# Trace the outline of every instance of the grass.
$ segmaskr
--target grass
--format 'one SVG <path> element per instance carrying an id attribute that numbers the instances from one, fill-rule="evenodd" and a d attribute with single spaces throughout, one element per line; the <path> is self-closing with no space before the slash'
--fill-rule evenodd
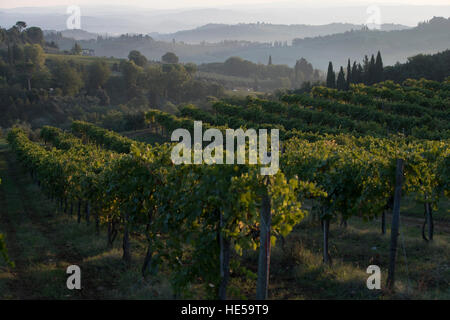
<path id="1" fill-rule="evenodd" d="M 120 64 L 121 59 L 115 58 L 100 57 L 92 56 L 72 55 L 56 54 L 52 54 L 46 53 L 48 54 L 45 54 L 46 59 L 53 60 L 72 60 L 79 63 L 87 65 L 95 61 L 100 61 L 98 60 L 105 61 L 110 67 L 115 63 Z"/>
<path id="2" fill-rule="evenodd" d="M 399 240 L 396 269 L 397 285 L 395 294 L 385 290 L 379 291 L 372 291 L 367 289 L 366 282 L 368 275 L 366 271 L 367 267 L 372 264 L 378 265 L 381 269 L 382 275 L 382 289 L 386 283 L 389 253 L 390 232 L 383 236 L 379 231 L 379 221 L 365 222 L 359 219 L 355 218 L 350 220 L 347 228 L 340 228 L 337 223 L 332 224 L 330 235 L 330 253 L 333 259 L 333 263 L 331 267 L 322 265 L 321 250 L 321 232 L 319 223 L 307 222 L 300 224 L 296 229 L 286 240 L 286 247 L 278 246 L 274 249 L 271 270 L 273 279 L 271 288 L 272 298 L 277 299 L 295 299 L 300 298 L 313 299 L 396 299 L 400 298 L 415 299 L 447 299 L 449 295 L 449 285 L 450 275 L 448 266 L 450 261 L 450 239 L 448 234 L 438 232 L 433 243 L 425 243 L 420 236 L 420 229 L 413 225 L 403 224 L 400 231 L 402 235 Z"/>
<path id="3" fill-rule="evenodd" d="M 5 141 L 0 139 L 0 231 L 5 234 L 9 253 L 17 267 L 10 268 L 0 260 L 0 299 L 172 299 L 173 294 L 167 279 L 167 271 L 163 271 L 156 277 L 144 281 L 139 273 L 145 252 L 145 242 L 137 236 L 132 237 L 132 263 L 128 266 L 122 262 L 121 242 L 119 237 L 112 248 L 106 247 L 106 232 L 103 228 L 99 236 L 95 234 L 94 225 L 78 224 L 75 217 L 60 212 L 55 204 L 46 198 L 32 182 L 9 150 Z M 272 252 L 269 295 L 271 299 L 450 299 L 450 238 L 448 222 L 445 216 L 449 203 L 444 201 L 435 216 L 435 239 L 431 244 L 421 240 L 421 225 L 423 218 L 420 207 L 406 197 L 402 207 L 402 216 L 397 261 L 397 279 L 395 293 L 385 290 L 389 254 L 390 224 L 386 235 L 380 234 L 380 221 L 365 222 L 358 218 L 350 219 L 347 229 L 340 227 L 338 223 L 332 223 L 330 233 L 330 253 L 334 262 L 330 267 L 322 264 L 322 236 L 319 223 L 309 217 L 296 227 L 283 243 L 279 239 Z M 233 270 L 228 295 L 233 298 L 254 298 L 256 280 L 240 271 Z M 72 264 L 79 265 L 82 271 L 82 290 L 71 291 L 66 288 L 66 268 Z M 366 286 L 367 275 L 366 270 L 371 263 L 380 266 L 382 274 L 382 290 L 368 290 Z M 251 251 L 238 258 L 244 266 L 255 273 L 258 257 L 257 252 Z M 201 298 L 203 293 L 199 285 L 193 285 L 194 297 Z"/>
<path id="4" fill-rule="evenodd" d="M 106 245 L 106 231 L 102 230 L 100 235 L 95 235 L 95 225 L 78 224 L 75 218 L 58 211 L 54 203 L 46 198 L 15 161 L 4 140 L 0 140 L 0 174 L 2 181 L 0 188 L 0 231 L 5 234 L 9 255 L 16 264 L 16 268 L 8 268 L 4 262 L 0 260 L 0 299 L 34 299 L 38 298 L 57 299 L 147 299 L 172 298 L 169 287 L 163 279 L 143 281 L 140 275 L 140 268 L 144 253 L 144 249 L 139 241 L 132 241 L 133 262 L 129 267 L 122 262 L 120 240 L 117 240 L 113 248 L 108 249 Z M 82 290 L 67 290 L 66 285 L 67 276 L 66 269 L 73 264 L 79 265 L 82 271 Z"/>

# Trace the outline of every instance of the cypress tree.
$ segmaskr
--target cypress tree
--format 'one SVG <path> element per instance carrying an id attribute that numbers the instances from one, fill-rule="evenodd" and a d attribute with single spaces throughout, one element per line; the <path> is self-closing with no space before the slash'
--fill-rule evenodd
<path id="1" fill-rule="evenodd" d="M 369 67 L 370 63 L 369 59 L 367 55 L 366 54 L 363 60 L 362 71 L 362 81 L 364 84 L 368 84 L 369 76 Z"/>
<path id="2" fill-rule="evenodd" d="M 327 73 L 326 86 L 329 88 L 335 88 L 336 86 L 336 79 L 335 72 L 334 72 L 332 63 L 330 60 Z"/>
<path id="3" fill-rule="evenodd" d="M 376 57 L 375 68 L 375 72 L 376 76 L 374 81 L 379 82 L 383 81 L 383 64 L 380 52 L 379 50 Z"/>
<path id="4" fill-rule="evenodd" d="M 359 83 L 364 83 L 363 66 L 362 68 L 361 64 L 358 64 L 358 69 L 357 69 L 358 71 L 357 72 Z"/>
<path id="5" fill-rule="evenodd" d="M 347 84 L 346 79 L 345 81 L 345 76 L 343 67 L 341 66 L 337 79 L 337 81 L 336 86 L 338 90 L 346 90 Z"/>
<path id="6" fill-rule="evenodd" d="M 268 65 L 272 65 L 272 58 L 270 54 L 269 58 Z"/>
<path id="7" fill-rule="evenodd" d="M 368 73 L 368 84 L 372 85 L 373 84 L 376 82 L 376 75 L 375 58 L 373 54 L 372 54 L 369 66 Z"/>
<path id="8" fill-rule="evenodd" d="M 348 59 L 347 72 L 347 80 L 346 89 L 348 90 L 350 88 L 350 84 L 353 82 L 352 77 L 352 71 L 351 66 L 350 59 Z"/>
<path id="9" fill-rule="evenodd" d="M 352 74 L 351 73 L 351 78 L 352 82 L 356 84 L 360 82 L 360 80 L 358 74 L 358 67 L 356 62 L 356 60 L 353 64 L 351 72 Z"/>

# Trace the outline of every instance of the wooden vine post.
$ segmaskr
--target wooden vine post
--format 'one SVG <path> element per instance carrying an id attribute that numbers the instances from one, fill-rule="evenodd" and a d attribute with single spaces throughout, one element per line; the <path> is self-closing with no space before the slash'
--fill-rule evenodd
<path id="1" fill-rule="evenodd" d="M 397 248 L 397 242 L 399 233 L 400 207 L 401 194 L 403 175 L 403 169 L 404 161 L 401 159 L 397 159 L 396 167 L 394 196 L 393 211 L 391 232 L 390 255 L 387 285 L 389 289 L 393 289 L 395 281 L 395 267 Z"/>
<path id="2" fill-rule="evenodd" d="M 219 231 L 220 253 L 220 275 L 221 279 L 219 288 L 218 297 L 221 300 L 226 300 L 227 295 L 226 293 L 229 280 L 230 272 L 230 241 L 224 237 L 222 233 L 222 229 L 224 226 L 223 213 L 219 211 Z"/>
<path id="3" fill-rule="evenodd" d="M 258 271 L 257 288 L 256 299 L 262 300 L 267 299 L 268 295 L 269 275 L 270 258 L 271 250 L 271 243 L 270 239 L 271 235 L 271 206 L 270 199 L 266 191 L 265 191 L 262 198 L 260 216 L 261 221 L 260 224 L 260 245 L 258 265 Z"/>

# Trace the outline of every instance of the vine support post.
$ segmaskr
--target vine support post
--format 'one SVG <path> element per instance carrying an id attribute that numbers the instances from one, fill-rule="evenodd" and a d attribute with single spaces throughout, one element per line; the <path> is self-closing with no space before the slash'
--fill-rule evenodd
<path id="1" fill-rule="evenodd" d="M 384 236 L 386 233 L 386 210 L 383 210 L 383 212 L 381 218 L 381 231 Z"/>
<path id="2" fill-rule="evenodd" d="M 422 230 L 422 235 L 423 239 L 427 241 L 431 241 L 433 240 L 434 228 L 434 224 L 433 220 L 431 204 L 429 202 L 425 202 L 424 206 L 425 210 L 425 221 Z M 425 234 L 425 224 L 427 227 L 427 237 Z"/>
<path id="3" fill-rule="evenodd" d="M 115 224 L 112 217 L 110 216 L 108 220 L 108 227 L 107 238 L 107 242 L 108 248 L 112 248 L 113 247 L 113 243 L 117 234 L 117 230 L 115 228 Z"/>
<path id="4" fill-rule="evenodd" d="M 78 200 L 77 215 L 77 223 L 79 224 L 81 221 L 81 200 Z"/>
<path id="5" fill-rule="evenodd" d="M 393 212 L 391 231 L 390 255 L 387 285 L 389 289 L 393 289 L 395 282 L 395 268 L 397 248 L 397 242 L 399 233 L 400 213 L 401 190 L 402 188 L 403 172 L 404 160 L 400 159 L 397 159 L 396 167 L 394 195 Z"/>
<path id="6" fill-rule="evenodd" d="M 85 217 L 87 225 L 91 224 L 90 223 L 90 210 L 89 201 L 86 201 L 85 206 Z"/>
<path id="7" fill-rule="evenodd" d="M 129 216 L 128 212 L 125 216 L 125 222 L 123 240 L 123 246 L 122 244 L 123 251 L 123 255 L 122 259 L 127 263 L 131 262 L 130 246 L 129 239 Z"/>
<path id="8" fill-rule="evenodd" d="M 330 219 L 327 217 L 323 218 L 322 219 L 323 239 L 323 263 L 327 265 L 331 263 L 331 261 L 329 253 L 329 233 Z"/>
<path id="9" fill-rule="evenodd" d="M 95 209 L 95 223 L 96 235 L 99 235 L 100 233 L 100 210 L 97 206 Z"/>
<path id="10" fill-rule="evenodd" d="M 152 236 L 149 234 L 151 226 L 153 213 L 151 210 L 149 213 L 148 211 L 148 221 L 146 229 L 146 233 L 148 245 L 146 254 L 143 265 L 141 270 L 143 278 L 144 277 L 145 278 L 147 274 L 147 272 L 151 271 L 152 266 L 153 252 L 154 251 L 153 247 Z"/>
<path id="11" fill-rule="evenodd" d="M 221 279 L 219 287 L 218 298 L 221 300 L 226 300 L 226 292 L 229 280 L 229 275 L 230 271 L 229 267 L 230 263 L 230 241 L 224 237 L 222 233 L 222 229 L 224 226 L 223 217 L 223 213 L 219 211 L 219 232 L 220 254 L 220 275 Z"/>
<path id="12" fill-rule="evenodd" d="M 428 238 L 431 242 L 433 240 L 434 226 L 433 218 L 432 213 L 432 208 L 430 203 L 427 203 L 428 210 L 427 213 L 428 232 Z"/>
<path id="13" fill-rule="evenodd" d="M 141 270 L 142 276 L 145 278 L 147 274 L 147 273 L 151 268 L 152 265 L 153 251 L 151 239 L 147 238 L 148 242 L 147 250 L 143 265 Z"/>
<path id="14" fill-rule="evenodd" d="M 256 299 L 262 300 L 268 298 L 269 273 L 271 246 L 270 235 L 271 237 L 271 208 L 270 199 L 267 193 L 267 190 L 265 190 L 262 198 L 260 216 L 260 244 L 258 264 L 258 273 L 257 286 Z"/>

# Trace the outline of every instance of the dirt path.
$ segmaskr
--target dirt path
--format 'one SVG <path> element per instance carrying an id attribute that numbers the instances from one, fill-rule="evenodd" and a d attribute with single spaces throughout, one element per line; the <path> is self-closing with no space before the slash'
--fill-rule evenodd
<path id="1" fill-rule="evenodd" d="M 98 286 L 108 286 L 109 279 L 99 278 L 97 270 L 87 267 L 83 269 L 83 289 L 79 291 L 71 291 L 66 288 L 66 279 L 65 268 L 72 264 L 81 266 L 83 262 L 83 256 L 72 242 L 60 238 L 61 221 L 57 219 L 54 205 L 38 190 L 33 186 L 30 178 L 17 162 L 14 156 L 5 145 L 0 144 L 0 172 L 3 182 L 0 188 L 0 222 L 6 236 L 9 255 L 16 265 L 11 271 L 12 276 L 7 285 L 9 289 L 7 296 L 13 299 L 32 299 L 49 297 L 62 298 L 89 299 L 99 299 Z M 36 192 L 30 192 L 30 188 L 36 189 Z M 30 239 L 29 244 L 23 240 Z"/>
<path id="2" fill-rule="evenodd" d="M 10 290 L 9 297 L 14 298 L 21 299 L 26 296 L 24 289 L 25 285 L 19 280 L 25 278 L 24 274 L 25 274 L 24 262 L 21 258 L 21 252 L 22 250 L 18 244 L 15 227 L 11 222 L 9 218 L 9 214 L 6 201 L 5 194 L 4 192 L 0 192 L 0 222 L 4 228 L 6 235 L 8 251 L 8 254 L 11 260 L 15 262 L 15 267 L 12 269 L 10 269 L 13 276 L 12 282 L 8 284 Z"/>

